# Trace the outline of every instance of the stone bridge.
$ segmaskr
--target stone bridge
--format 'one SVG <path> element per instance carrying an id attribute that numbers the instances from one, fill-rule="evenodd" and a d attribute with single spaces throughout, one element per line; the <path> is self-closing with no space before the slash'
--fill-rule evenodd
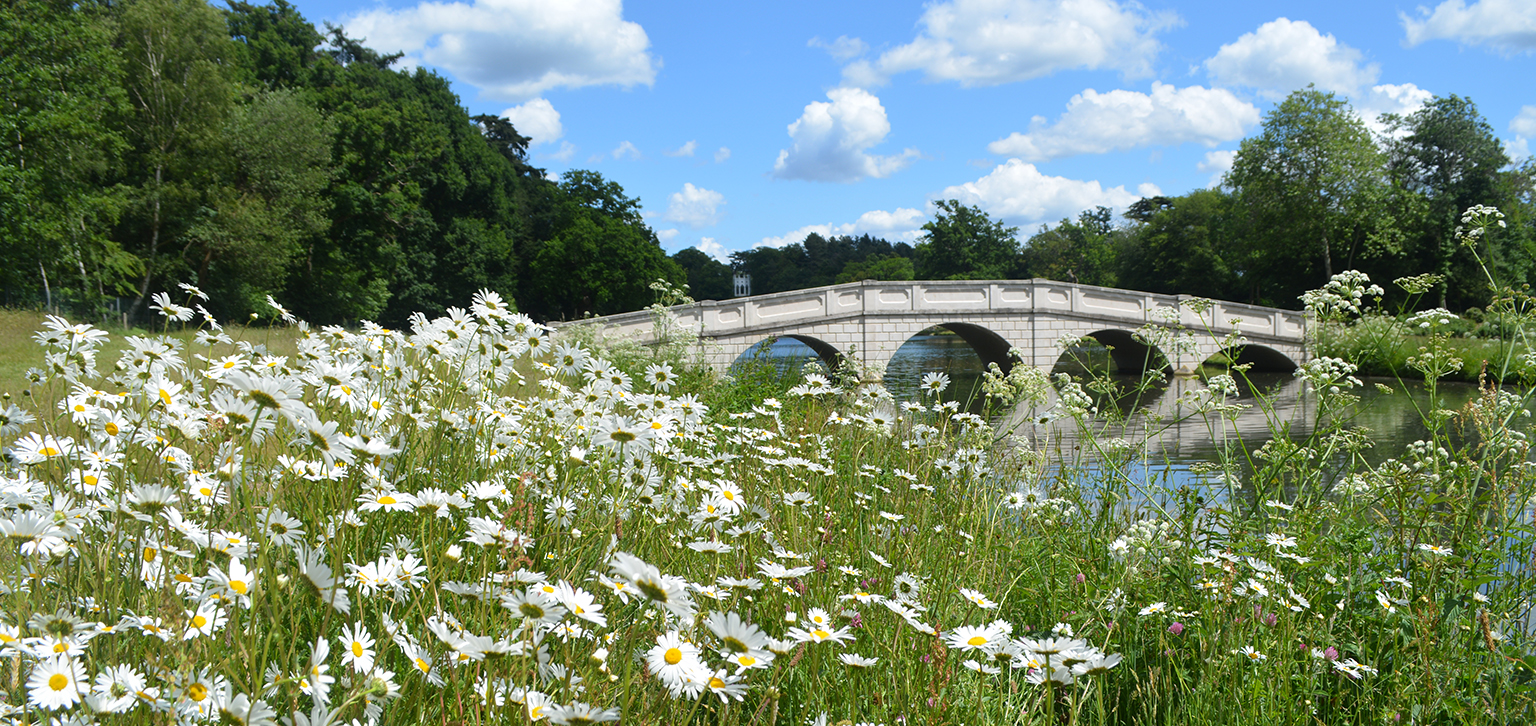
<path id="1" fill-rule="evenodd" d="M 719 370 L 725 370 L 744 353 L 763 340 L 786 337 L 803 342 L 830 364 L 850 355 L 874 375 L 881 375 L 898 348 L 910 338 L 936 325 L 954 332 L 971 345 L 985 365 L 995 362 L 1007 370 L 1017 361 L 1049 370 L 1064 353 L 1060 341 L 1091 337 L 1108 347 L 1115 364 L 1121 371 L 1141 371 L 1150 367 L 1189 372 L 1218 352 L 1238 363 L 1253 363 L 1255 369 L 1290 370 L 1306 360 L 1305 313 L 1180 295 L 1155 294 L 1038 279 L 1016 280 L 861 282 L 673 307 L 670 311 L 681 331 L 698 338 L 699 354 Z M 603 326 L 605 339 L 621 338 L 655 344 L 655 320 L 648 310 L 563 324 Z M 1159 330 L 1188 333 L 1190 345 L 1159 345 Z M 1149 324 L 1154 335 L 1136 334 Z M 1234 333 L 1234 344 L 1223 344 Z"/>

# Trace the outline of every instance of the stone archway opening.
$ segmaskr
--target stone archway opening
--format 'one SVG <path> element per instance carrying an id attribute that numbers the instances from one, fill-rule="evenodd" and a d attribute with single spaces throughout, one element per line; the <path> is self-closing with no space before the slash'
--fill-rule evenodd
<path id="1" fill-rule="evenodd" d="M 1006 372 L 1011 369 L 1014 362 L 1009 355 L 1010 345 L 1002 336 L 980 325 L 969 323 L 947 322 L 926 328 L 911 336 L 898 347 L 886 365 L 882 378 L 888 390 L 900 400 L 917 400 L 923 398 L 918 389 L 922 377 L 930 373 L 944 373 L 950 377 L 950 386 L 942 395 L 942 399 L 955 401 L 974 409 L 981 405 L 981 379 L 991 364 L 995 363 Z"/>
<path id="2" fill-rule="evenodd" d="M 801 334 L 791 334 L 768 337 L 751 346 L 734 360 L 727 369 L 734 374 L 745 369 L 770 367 L 777 370 L 781 375 L 798 375 L 807 363 L 818 362 L 829 372 L 835 371 L 845 358 L 844 354 L 831 344 L 812 336 Z"/>
<path id="3" fill-rule="evenodd" d="M 1106 374 L 1141 375 L 1148 371 L 1163 371 L 1171 368 L 1170 362 L 1160 349 L 1141 340 L 1131 331 L 1110 329 L 1093 332 L 1084 336 L 1075 344 L 1065 349 L 1057 359 L 1053 372 L 1065 372 L 1073 374 Z"/>
<path id="4" fill-rule="evenodd" d="M 1219 351 L 1202 363 L 1202 368 L 1231 368 L 1248 365 L 1247 370 L 1251 372 L 1278 373 L 1292 373 L 1300 366 L 1290 357 L 1271 347 L 1250 343 L 1232 347 Z"/>

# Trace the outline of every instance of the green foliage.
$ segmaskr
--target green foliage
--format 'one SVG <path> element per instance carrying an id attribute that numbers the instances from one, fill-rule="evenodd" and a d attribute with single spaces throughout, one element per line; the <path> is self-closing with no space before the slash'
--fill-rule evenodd
<path id="1" fill-rule="evenodd" d="M 676 253 L 670 258 L 685 274 L 690 295 L 699 300 L 726 300 L 733 296 L 733 278 L 731 268 L 695 247 L 688 247 Z"/>
<path id="2" fill-rule="evenodd" d="M 1232 198 L 1222 191 L 1209 189 L 1195 191 L 1178 198 L 1163 198 L 1156 208 L 1147 207 L 1139 225 L 1128 235 L 1130 243 L 1119 257 L 1118 282 L 1122 287 L 1166 294 L 1188 294 L 1214 299 L 1240 299 L 1244 294 L 1232 264 L 1236 262 L 1227 243 L 1230 238 L 1227 228 Z"/>
<path id="3" fill-rule="evenodd" d="M 1265 116 L 1260 136 L 1244 139 L 1224 182 L 1234 191 L 1238 239 L 1243 241 L 1243 264 L 1253 300 L 1286 304 L 1306 289 L 1323 283 L 1334 274 L 1335 259 L 1372 233 L 1370 210 L 1384 198 L 1384 161 L 1365 125 L 1342 98 L 1311 87 L 1293 93 Z"/>
<path id="4" fill-rule="evenodd" d="M 923 226 L 924 233 L 916 247 L 915 269 L 919 279 L 1004 279 L 1013 277 L 1017 269 L 1019 247 L 1016 228 L 1007 226 L 976 207 L 963 205 L 956 200 L 940 200 L 936 204 L 938 210 L 935 220 Z"/>
<path id="5" fill-rule="evenodd" d="M 95 313 L 106 295 L 117 294 L 139 273 L 140 264 L 106 233 L 122 210 L 125 195 L 112 181 L 127 145 L 121 128 L 128 106 L 122 84 L 122 60 L 111 48 L 112 30 L 104 6 L 55 0 L 18 0 L 0 5 L 0 260 L 0 281 L 11 303 L 38 301 L 53 305 L 67 303 L 81 311 Z"/>
<path id="6" fill-rule="evenodd" d="M 763 247 L 732 253 L 734 269 L 751 276 L 753 294 L 763 294 L 830 285 L 845 281 L 839 278 L 851 264 L 861 263 L 879 257 L 897 257 L 910 259 L 915 252 L 907 243 L 892 243 L 866 234 L 856 237 L 844 235 L 828 238 L 813 232 L 801 242 L 779 248 Z"/>
<path id="7" fill-rule="evenodd" d="M 1032 277 L 1111 287 L 1119 285 L 1117 265 L 1118 244 L 1124 236 L 1112 226 L 1112 210 L 1101 206 L 1094 209 L 1082 212 L 1076 222 L 1064 219 L 1055 228 L 1045 229 L 1028 239 L 1023 251 L 1023 265 Z"/>
<path id="8" fill-rule="evenodd" d="M 835 280 L 836 283 L 854 282 L 868 279 L 882 281 L 905 281 L 915 279 L 914 265 L 910 258 L 894 255 L 884 255 L 876 254 L 862 260 L 849 262 Z"/>

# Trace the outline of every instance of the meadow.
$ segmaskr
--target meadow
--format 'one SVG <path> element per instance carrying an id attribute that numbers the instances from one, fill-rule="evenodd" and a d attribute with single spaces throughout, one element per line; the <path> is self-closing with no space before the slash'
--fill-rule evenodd
<path id="1" fill-rule="evenodd" d="M 1024 365 L 986 378 L 990 406 L 1034 405 L 1091 433 L 1071 448 L 1004 430 L 942 398 L 948 378 L 931 373 L 922 400 L 898 402 L 855 367 L 787 376 L 760 365 L 721 378 L 690 358 L 683 333 L 654 348 L 606 342 L 582 327 L 551 333 L 486 291 L 442 318 L 413 317 L 408 330 L 311 328 L 273 306 L 292 348 L 280 352 L 196 316 L 194 288 L 182 305 L 162 297 L 156 306 L 179 334 L 120 337 L 57 318 L 44 318 L 25 395 L 0 403 L 0 529 L 9 544 L 0 555 L 0 713 L 9 723 L 448 724 L 1236 724 L 1529 723 L 1534 715 L 1530 637 L 1533 478 L 1523 420 L 1531 391 L 1484 381 L 1479 398 L 1460 410 L 1425 410 L 1432 436 L 1376 467 L 1360 457 L 1371 436 L 1349 422 L 1363 384 L 1350 361 L 1319 356 L 1296 371 L 1317 401 L 1314 432 L 1231 449 L 1196 469 L 1197 484 L 1140 475 L 1158 457 L 1145 438 L 1129 440 L 1112 381 L 1054 378 Z M 1186 394 L 1182 412 L 1214 422 L 1266 398 L 1240 398 L 1237 367 Z M 1348 272 L 1307 302 L 1316 315 L 1346 328 L 1372 289 Z M 1142 334 L 1168 346 L 1204 333 L 1148 327 Z M 1431 378 L 1450 353 L 1417 353 Z M 1529 315 L 1512 292 L 1501 311 Z"/>

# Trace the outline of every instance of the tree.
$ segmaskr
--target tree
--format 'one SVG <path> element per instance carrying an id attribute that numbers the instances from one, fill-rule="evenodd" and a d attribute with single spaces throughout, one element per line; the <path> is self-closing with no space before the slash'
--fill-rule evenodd
<path id="1" fill-rule="evenodd" d="M 697 300 L 725 300 L 731 298 L 734 292 L 731 268 L 695 247 L 688 247 L 672 255 L 672 260 L 685 274 L 689 288 L 689 295 Z"/>
<path id="2" fill-rule="evenodd" d="M 1140 224 L 1131 231 L 1131 242 L 1119 259 L 1119 285 L 1131 289 L 1168 294 L 1189 294 L 1218 299 L 1230 299 L 1241 294 L 1243 287 L 1227 255 L 1231 247 L 1226 226 L 1232 198 L 1220 190 L 1202 189 L 1177 198 L 1160 197 L 1154 211 L 1144 215 L 1133 206 L 1127 217 L 1135 213 L 1143 217 Z"/>
<path id="3" fill-rule="evenodd" d="M 127 145 L 120 128 L 128 106 L 121 87 L 122 67 L 111 47 L 111 32 L 103 8 L 93 3 L 58 0 L 18 0 L 0 5 L 0 161 L 0 283 L 8 293 L 28 302 L 34 293 L 51 308 L 63 300 L 81 303 L 80 312 L 95 312 L 106 296 L 124 293 L 140 269 L 139 260 L 121 249 L 108 235 L 122 208 L 123 196 L 113 179 Z"/>
<path id="4" fill-rule="evenodd" d="M 272 4 L 259 6 L 244 0 L 225 0 L 228 8 L 225 12 L 229 35 L 238 43 L 239 66 L 245 70 L 242 81 L 272 89 L 294 89 L 308 86 L 320 57 L 316 49 L 325 39 L 287 0 L 273 0 Z"/>
<path id="5" fill-rule="evenodd" d="M 1384 198 L 1384 158 L 1361 120 L 1353 113 L 1347 101 L 1311 87 L 1293 92 L 1265 117 L 1260 135 L 1243 140 L 1224 183 L 1233 190 L 1242 221 L 1253 299 L 1291 305 L 1299 291 L 1325 283 L 1334 273 L 1337 247 L 1372 239 L 1374 204 Z"/>
<path id="6" fill-rule="evenodd" d="M 916 250 L 915 271 L 920 279 L 1000 279 L 1010 277 L 1017 267 L 1019 247 L 1016 228 L 991 219 L 988 214 L 976 207 L 962 205 L 958 200 L 940 200 L 935 220 L 925 224 Z"/>
<path id="7" fill-rule="evenodd" d="M 641 309 L 653 300 L 650 284 L 660 278 L 676 284 L 684 282 L 684 272 L 664 253 L 653 231 L 642 221 L 640 201 L 626 196 L 621 186 L 592 171 L 574 170 L 563 174 L 549 236 L 541 235 L 529 257 L 531 273 L 526 284 L 520 286 L 518 302 L 522 310 L 540 319 L 575 319 L 587 314 L 604 315 Z"/>
<path id="8" fill-rule="evenodd" d="M 890 281 L 907 281 L 915 279 L 915 269 L 910 258 L 893 255 L 880 255 L 876 254 L 864 259 L 849 262 L 835 280 L 837 284 L 867 280 Z"/>
<path id="9" fill-rule="evenodd" d="M 1486 303 L 1489 292 L 1483 275 L 1470 256 L 1456 244 L 1453 233 L 1463 210 L 1476 204 L 1507 206 L 1510 202 L 1501 184 L 1502 169 L 1511 163 L 1499 140 L 1471 100 L 1454 95 L 1436 98 L 1406 117 L 1388 116 L 1389 168 L 1393 181 L 1425 200 L 1421 218 L 1412 226 L 1407 243 L 1410 258 L 1428 264 L 1415 272 L 1435 272 L 1447 278 L 1440 288 L 1440 307 L 1447 306 L 1448 294 L 1454 292 L 1453 304 L 1461 306 Z M 1531 267 L 1527 257 L 1496 243 L 1509 235 L 1490 235 L 1484 257 L 1500 279 L 1523 279 Z"/>
<path id="10" fill-rule="evenodd" d="M 211 192 L 208 204 L 187 230 L 182 260 L 199 286 L 211 296 L 210 307 L 223 318 L 243 318 L 247 313 L 264 308 L 264 296 L 282 291 L 290 268 L 308 241 L 326 231 L 329 200 L 321 195 L 330 179 L 331 131 L 325 119 L 292 90 L 259 92 L 232 114 L 224 133 L 228 152 L 219 187 Z"/>
<path id="11" fill-rule="evenodd" d="M 1100 206 L 1081 213 L 1077 222 L 1064 219 L 1054 228 L 1044 230 L 1030 238 L 1023 251 L 1024 265 L 1031 276 L 1103 286 L 1116 286 L 1118 282 L 1116 271 L 1116 238 L 1111 209 Z"/>
<path id="12" fill-rule="evenodd" d="M 135 163 L 130 177 L 135 188 L 136 209 L 129 227 L 133 250 L 145 263 L 130 317 L 140 310 L 157 280 L 173 266 L 178 255 L 168 251 L 184 231 L 198 208 L 203 206 L 213 164 L 209 163 L 234 101 L 234 88 L 226 74 L 234 49 L 222 16 L 202 0 L 133 0 L 124 6 L 119 24 L 122 55 L 127 70 L 125 86 L 134 111 L 127 126 Z"/>

